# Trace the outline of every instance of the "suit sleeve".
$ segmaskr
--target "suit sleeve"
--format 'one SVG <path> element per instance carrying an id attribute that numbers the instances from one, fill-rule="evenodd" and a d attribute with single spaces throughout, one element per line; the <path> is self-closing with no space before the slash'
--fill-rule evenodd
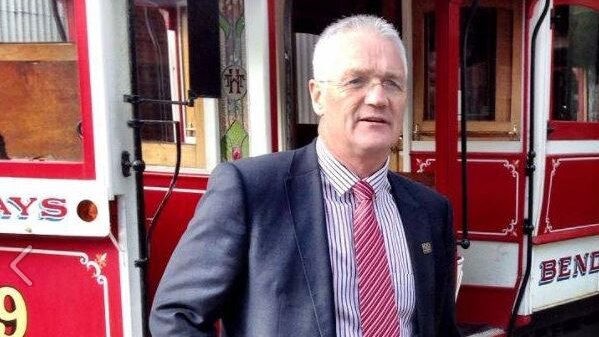
<path id="1" fill-rule="evenodd" d="M 172 255 L 157 291 L 150 316 L 150 329 L 153 337 L 196 336 L 200 337 L 215 336 L 214 324 L 222 315 L 224 304 L 231 294 L 233 285 L 243 269 L 247 247 L 247 234 L 244 190 L 240 173 L 235 166 L 226 163 L 218 166 L 212 173 L 208 189 L 198 205 L 196 212 Z"/>
<path id="2" fill-rule="evenodd" d="M 440 335 L 451 337 L 458 337 L 462 335 L 457 326 L 456 320 L 455 307 L 456 279 L 456 256 L 457 248 L 454 234 L 453 219 L 453 213 L 452 208 L 446 200 L 446 221 L 444 230 L 445 234 L 444 236 L 446 253 L 445 255 L 447 258 L 445 261 L 446 270 L 443 288 L 444 288 L 441 309 L 441 314 Z"/>

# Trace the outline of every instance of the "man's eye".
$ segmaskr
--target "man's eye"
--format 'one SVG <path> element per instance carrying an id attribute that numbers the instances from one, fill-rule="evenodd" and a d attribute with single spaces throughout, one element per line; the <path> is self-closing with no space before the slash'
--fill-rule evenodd
<path id="1" fill-rule="evenodd" d="M 366 81 L 364 78 L 360 77 L 356 77 L 349 80 L 345 83 L 346 86 L 355 87 L 362 87 L 364 84 L 365 86 Z"/>
<path id="2" fill-rule="evenodd" d="M 404 86 L 399 83 L 399 82 L 392 80 L 384 80 L 382 83 L 384 87 L 395 90 L 404 91 Z"/>

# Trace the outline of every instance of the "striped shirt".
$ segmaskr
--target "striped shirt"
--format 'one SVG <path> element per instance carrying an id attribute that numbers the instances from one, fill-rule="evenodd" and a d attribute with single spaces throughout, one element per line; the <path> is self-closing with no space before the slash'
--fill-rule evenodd
<path id="1" fill-rule="evenodd" d="M 360 179 L 340 163 L 325 147 L 321 140 L 317 139 L 316 148 L 321 177 L 326 217 L 326 222 L 333 279 L 334 298 L 336 317 L 336 336 L 341 337 L 361 337 L 362 333 L 360 328 L 356 262 L 353 241 L 353 211 L 358 203 L 352 192 L 353 185 Z M 388 160 L 383 167 L 365 179 L 373 187 L 375 194 L 375 213 L 383 234 L 384 242 L 395 291 L 400 323 L 401 337 L 413 337 L 413 319 L 415 304 L 415 293 L 411 262 L 402 222 L 397 206 L 391 193 L 391 187 L 387 177 Z"/>

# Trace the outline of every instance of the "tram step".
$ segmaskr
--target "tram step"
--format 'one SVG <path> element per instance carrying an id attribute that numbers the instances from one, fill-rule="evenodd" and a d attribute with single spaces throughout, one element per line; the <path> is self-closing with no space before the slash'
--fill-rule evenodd
<path id="1" fill-rule="evenodd" d="M 503 329 L 491 327 L 489 327 L 482 330 L 480 330 L 473 333 L 467 333 L 463 336 L 472 337 L 501 337 L 505 336 L 505 332 Z"/>

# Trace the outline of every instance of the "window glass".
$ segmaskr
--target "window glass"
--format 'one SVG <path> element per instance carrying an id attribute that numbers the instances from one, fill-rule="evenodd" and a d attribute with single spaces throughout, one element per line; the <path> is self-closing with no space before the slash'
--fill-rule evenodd
<path id="1" fill-rule="evenodd" d="M 598 74 L 599 64 L 599 12 L 582 6 L 566 5 L 559 5 L 555 7 L 556 18 L 553 29 L 552 110 L 553 120 L 587 122 L 599 122 L 599 78 Z"/>
<path id="2" fill-rule="evenodd" d="M 497 43 L 497 19 L 499 8 L 478 8 L 470 29 L 466 59 L 466 77 L 468 84 L 466 95 L 467 113 L 467 120 L 473 121 L 496 121 L 496 93 L 496 85 Z M 425 103 L 424 120 L 435 120 L 435 115 L 435 46 L 435 21 L 434 12 L 427 12 L 424 17 L 425 41 Z M 463 7 L 461 11 L 461 36 L 463 39 L 467 18 L 470 12 Z M 512 53 L 508 50 L 501 53 L 508 56 Z M 460 55 L 460 60 L 464 56 Z M 512 26 L 508 25 L 508 29 Z"/>
<path id="3" fill-rule="evenodd" d="M 496 106 L 495 102 L 496 92 L 495 88 L 496 78 L 497 30 L 497 24 L 498 8 L 480 8 L 474 16 L 468 38 L 468 45 L 465 57 L 466 65 L 466 79 L 468 83 L 468 88 L 466 88 L 467 120 L 482 120 L 491 121 L 495 120 L 495 112 Z M 469 10 L 462 9 L 461 18 L 461 31 L 464 32 L 469 14 Z M 460 37 L 464 39 L 464 33 Z"/>
<path id="4" fill-rule="evenodd" d="M 81 120 L 81 100 L 78 58 L 72 0 L 32 0 L 3 2 L 0 6 L 0 79 L 0 101 L 3 105 L 0 109 L 0 159 L 20 159 L 38 161 L 58 161 L 81 162 L 83 155 L 83 136 Z"/>
<path id="5" fill-rule="evenodd" d="M 170 69 L 170 64 L 176 65 L 176 59 L 169 59 L 169 39 L 167 26 L 169 17 L 169 10 L 152 6 L 137 6 L 136 11 L 135 32 L 136 38 L 135 42 L 137 62 L 137 87 L 138 93 L 141 97 L 164 100 L 171 100 L 179 94 L 171 92 Z M 180 107 L 167 104 L 139 104 L 139 110 L 143 119 L 150 120 L 160 120 L 165 121 L 178 120 Z M 162 123 L 148 123 L 141 129 L 142 139 L 150 141 L 163 141 L 172 142 L 174 138 L 174 124 Z"/>

